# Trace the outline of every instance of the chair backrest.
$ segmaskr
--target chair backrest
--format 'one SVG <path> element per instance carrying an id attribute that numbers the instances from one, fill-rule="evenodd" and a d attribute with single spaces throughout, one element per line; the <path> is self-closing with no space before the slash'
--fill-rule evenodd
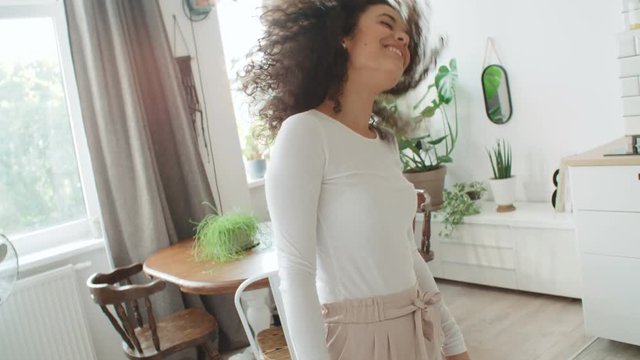
<path id="1" fill-rule="evenodd" d="M 139 340 L 134 329 L 145 326 L 138 300 L 143 299 L 145 305 L 146 315 L 154 346 L 156 351 L 160 351 L 160 340 L 158 336 L 156 323 L 151 302 L 149 296 L 164 289 L 166 285 L 162 280 L 155 280 L 145 285 L 134 285 L 130 278 L 142 271 L 142 264 L 138 263 L 127 267 L 118 268 L 107 274 L 96 273 L 89 277 L 87 284 L 92 298 L 101 308 L 111 323 L 131 350 L 143 353 Z M 108 305 L 112 306 L 115 314 L 109 309 Z"/>
<path id="2" fill-rule="evenodd" d="M 425 261 L 431 261 L 435 255 L 431 250 L 431 245 L 430 241 L 431 235 L 431 199 L 428 193 L 422 190 L 416 190 L 417 202 L 417 211 L 418 211 L 423 213 L 423 225 L 421 231 L 421 243 L 419 249 L 418 249 Z M 414 229 L 415 227 L 415 218 L 414 220 Z"/>
<path id="3" fill-rule="evenodd" d="M 279 289 L 279 279 L 277 270 L 271 272 L 255 275 L 245 280 L 238 288 L 235 293 L 234 303 L 244 329 L 250 343 L 250 346 L 256 359 L 262 359 L 262 356 L 256 340 L 256 336 L 248 321 L 246 314 L 241 302 L 241 296 L 245 289 L 255 282 L 268 278 L 282 327 L 287 344 L 291 344 L 290 335 L 288 328 L 286 315 Z M 292 360 L 297 360 L 294 350 L 292 346 L 287 346 Z"/>

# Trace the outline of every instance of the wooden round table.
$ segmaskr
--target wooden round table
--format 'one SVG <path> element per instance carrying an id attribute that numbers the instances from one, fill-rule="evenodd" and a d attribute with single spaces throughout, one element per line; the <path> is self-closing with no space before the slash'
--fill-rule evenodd
<path id="1" fill-rule="evenodd" d="M 193 239 L 186 239 L 168 247 L 159 250 L 148 258 L 144 263 L 143 270 L 147 275 L 176 285 L 185 293 L 204 295 L 231 294 L 235 292 L 238 287 L 243 281 L 252 276 L 277 270 L 277 264 L 275 247 L 261 245 L 249 251 L 247 255 L 240 259 L 224 263 L 217 263 L 210 261 L 196 261 L 193 255 Z M 270 286 L 267 278 L 251 285 L 248 290 Z"/>

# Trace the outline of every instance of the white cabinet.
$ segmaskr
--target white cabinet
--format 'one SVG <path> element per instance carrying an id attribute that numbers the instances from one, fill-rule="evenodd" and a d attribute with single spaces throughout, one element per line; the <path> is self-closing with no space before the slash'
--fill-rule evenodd
<path id="1" fill-rule="evenodd" d="M 589 334 L 618 341 L 640 345 L 640 288 L 639 284 L 640 268 L 640 260 L 631 258 L 606 256 L 584 253 L 583 258 L 583 273 L 585 278 L 584 285 L 583 310 L 586 330 Z"/>
<path id="2" fill-rule="evenodd" d="M 582 291 L 579 256 L 576 237 L 574 229 L 544 229 L 544 231 L 534 228 L 516 228 L 514 236 L 516 240 L 517 268 L 518 289 L 528 291 L 578 298 L 582 297 Z"/>
<path id="3" fill-rule="evenodd" d="M 586 331 L 593 335 L 614 340 L 640 345 L 640 185 L 640 166 L 586 166 L 569 168 L 573 193 L 578 243 L 581 254 L 583 283 L 583 307 Z"/>
<path id="4" fill-rule="evenodd" d="M 571 167 L 570 173 L 572 180 L 573 203 L 574 209 L 581 210 L 615 211 L 634 212 L 640 212 L 640 166 L 585 166 L 583 167 Z"/>
<path id="5" fill-rule="evenodd" d="M 435 255 L 434 262 L 439 264 L 440 272 L 433 276 L 447 279 L 508 288 L 517 288 L 517 282 L 515 272 L 515 247 L 513 239 L 509 232 L 508 227 L 488 224 L 460 224 L 450 238 L 444 238 L 439 236 L 441 225 L 438 218 L 434 217 L 432 224 L 432 245 Z"/>
<path id="6" fill-rule="evenodd" d="M 442 237 L 438 234 L 442 227 L 437 212 L 432 219 L 432 248 L 436 257 L 428 264 L 435 277 L 440 278 L 487 285 L 577 298 L 581 297 L 580 267 L 573 220 L 571 214 L 555 212 L 549 203 L 516 203 L 517 211 L 510 213 L 495 213 L 495 204 L 488 202 L 481 202 L 481 214 L 464 218 L 466 222 L 456 227 L 451 237 Z"/>

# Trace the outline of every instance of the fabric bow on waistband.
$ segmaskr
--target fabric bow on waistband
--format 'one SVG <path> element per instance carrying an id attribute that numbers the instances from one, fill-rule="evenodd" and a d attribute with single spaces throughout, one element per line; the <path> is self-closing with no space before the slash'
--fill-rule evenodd
<path id="1" fill-rule="evenodd" d="M 422 333 L 425 339 L 433 342 L 435 329 L 429 313 L 429 310 L 431 306 L 441 301 L 441 296 L 439 292 L 427 292 L 429 293 L 418 292 L 418 297 L 414 299 L 413 304 L 416 308 L 415 315 L 416 333 L 418 334 Z"/>

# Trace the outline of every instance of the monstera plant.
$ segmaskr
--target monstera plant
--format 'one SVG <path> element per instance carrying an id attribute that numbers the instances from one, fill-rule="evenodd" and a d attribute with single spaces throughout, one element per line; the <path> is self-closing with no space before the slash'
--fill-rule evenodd
<path id="1" fill-rule="evenodd" d="M 457 61 L 451 58 L 448 65 L 441 65 L 435 75 L 434 82 L 428 85 L 427 89 L 418 101 L 411 108 L 415 115 L 409 116 L 413 129 L 423 129 L 422 123 L 429 121 L 442 121 L 442 133 L 436 134 L 430 132 L 403 134 L 396 135 L 400 153 L 400 159 L 403 165 L 403 171 L 408 180 L 412 182 L 416 188 L 424 190 L 430 194 L 433 208 L 438 208 L 443 202 L 444 179 L 446 174 L 446 168 L 444 164 L 452 162 L 452 156 L 458 137 L 458 125 L 456 95 L 455 89 L 458 77 Z M 391 99 L 386 102 L 386 107 L 398 114 L 397 99 Z M 452 111 L 452 116 L 448 113 Z"/>

